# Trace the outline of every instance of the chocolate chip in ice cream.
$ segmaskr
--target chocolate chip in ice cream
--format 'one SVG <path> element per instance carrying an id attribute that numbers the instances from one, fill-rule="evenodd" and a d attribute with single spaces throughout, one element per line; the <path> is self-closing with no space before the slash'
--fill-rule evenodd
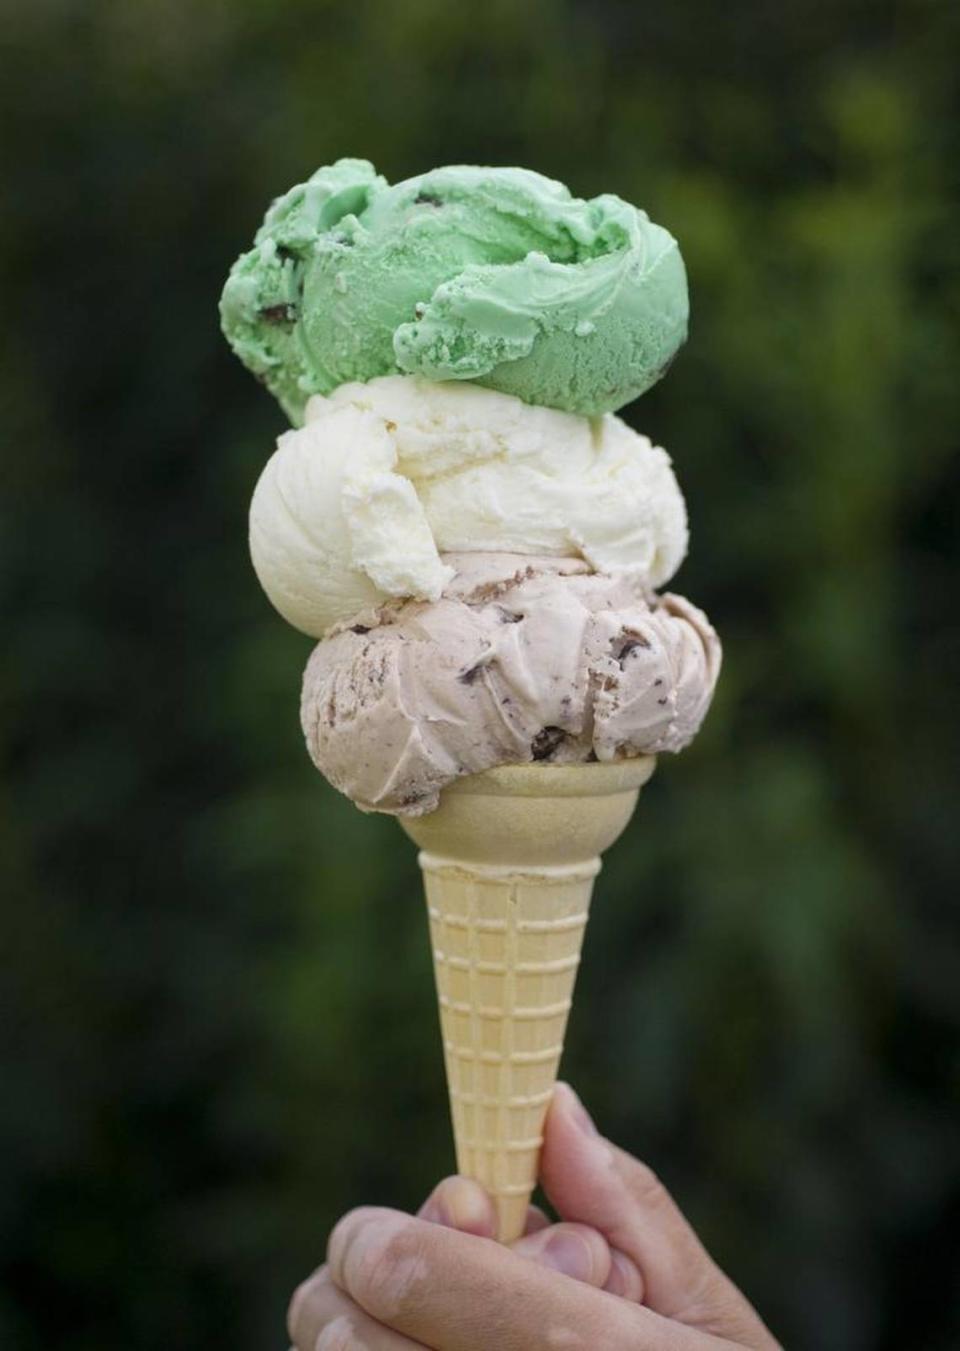
<path id="1" fill-rule="evenodd" d="M 531 753 L 533 761 L 542 761 L 550 758 L 567 735 L 562 728 L 555 726 L 546 726 L 534 737 L 531 743 Z"/>
<path id="2" fill-rule="evenodd" d="M 481 673 L 484 668 L 485 663 L 480 661 L 464 670 L 457 676 L 460 683 L 468 686 L 473 684 Z"/>
<path id="3" fill-rule="evenodd" d="M 291 325 L 295 323 L 297 318 L 297 311 L 296 306 L 290 303 L 278 303 L 261 308 L 259 312 L 261 317 L 268 323 L 279 325 Z"/>
<path id="4" fill-rule="evenodd" d="M 630 654 L 638 649 L 643 648 L 650 649 L 650 644 L 649 640 L 641 636 L 637 635 L 629 637 L 619 645 L 619 649 L 616 653 L 616 659 L 621 668 L 624 669 L 626 661 Z"/>

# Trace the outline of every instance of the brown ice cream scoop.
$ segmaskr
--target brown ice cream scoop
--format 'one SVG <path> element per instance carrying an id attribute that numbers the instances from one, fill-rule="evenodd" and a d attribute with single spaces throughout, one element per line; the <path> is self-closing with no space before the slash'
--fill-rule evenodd
<path id="1" fill-rule="evenodd" d="M 720 641 L 704 614 L 680 596 L 652 593 L 630 578 L 593 572 L 582 560 L 478 553 L 444 556 L 457 573 L 438 602 L 396 601 L 358 615 L 316 646 L 305 671 L 300 715 L 311 758 L 331 783 L 363 809 L 413 816 L 435 809 L 441 789 L 459 777 L 507 764 L 607 761 L 682 749 L 693 739 L 708 709 L 721 663 Z"/>

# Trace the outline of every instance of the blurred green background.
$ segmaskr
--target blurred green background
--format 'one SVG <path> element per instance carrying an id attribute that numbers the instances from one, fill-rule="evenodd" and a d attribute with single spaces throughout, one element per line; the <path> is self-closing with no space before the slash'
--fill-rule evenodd
<path id="1" fill-rule="evenodd" d="M 960 1183 L 956 763 L 958 644 L 955 593 L 960 235 L 956 218 L 958 7 L 919 0 L 760 0 L 740 6 L 549 0 L 462 6 L 435 0 L 22 0 L 3 9 L 0 387 L 5 437 L 0 528 L 2 793 L 0 963 L 0 1345 L 13 1351 L 256 1351 L 282 1347 L 286 1296 L 320 1257 L 331 1221 L 362 1200 L 414 1207 L 452 1161 L 415 851 L 390 819 L 363 817 L 316 776 L 300 744 L 297 689 L 310 644 L 273 615 L 247 563 L 248 497 L 283 419 L 219 338 L 215 301 L 230 261 L 247 244 L 269 198 L 340 154 L 367 156 L 392 180 L 450 161 L 529 164 L 588 196 L 608 189 L 643 205 L 681 239 L 695 307 L 690 343 L 666 379 L 626 415 L 673 453 L 691 511 L 694 547 L 677 585 L 713 616 L 727 647 L 719 700 L 695 749 L 660 768 L 601 880 L 564 1067 L 605 1130 L 658 1168 L 713 1249 L 792 1349 L 945 1351 L 960 1345 Z"/>

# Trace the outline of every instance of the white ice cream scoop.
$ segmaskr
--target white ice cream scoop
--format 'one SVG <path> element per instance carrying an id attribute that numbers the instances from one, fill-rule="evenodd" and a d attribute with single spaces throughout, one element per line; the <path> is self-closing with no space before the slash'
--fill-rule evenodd
<path id="1" fill-rule="evenodd" d="M 255 490 L 250 513 L 250 548 L 257 575 L 274 606 L 294 626 L 316 637 L 363 608 L 390 597 L 437 600 L 451 574 L 439 555 L 448 552 L 499 552 L 582 558 L 599 571 L 629 577 L 653 588 L 670 579 L 685 555 L 688 538 L 685 505 L 667 454 L 612 414 L 593 419 L 528 405 L 513 397 L 467 383 L 434 384 L 413 377 L 391 376 L 338 388 L 330 397 L 310 399 L 305 427 L 283 435 Z"/>

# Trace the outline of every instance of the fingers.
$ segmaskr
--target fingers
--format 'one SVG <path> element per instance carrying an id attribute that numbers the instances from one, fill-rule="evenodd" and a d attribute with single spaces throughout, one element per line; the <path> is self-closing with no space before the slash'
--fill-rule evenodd
<path id="1" fill-rule="evenodd" d="M 645 1291 L 642 1273 L 632 1259 L 622 1252 L 611 1248 L 611 1269 L 604 1287 L 606 1291 L 637 1303 L 643 1303 Z"/>
<path id="2" fill-rule="evenodd" d="M 642 1278 L 634 1263 L 622 1253 L 612 1253 L 605 1239 L 593 1229 L 577 1224 L 552 1225 L 542 1209 L 530 1206 L 524 1236 L 511 1246 L 517 1254 L 576 1279 L 638 1302 L 642 1299 Z M 421 1219 L 481 1237 L 494 1238 L 497 1228 L 496 1210 L 492 1199 L 481 1185 L 464 1177 L 452 1176 L 439 1183 L 418 1213 Z"/>
<path id="3" fill-rule="evenodd" d="M 460 1176 L 453 1176 L 445 1179 L 438 1184 L 418 1213 L 421 1219 L 479 1237 L 494 1238 L 497 1231 L 497 1216 L 493 1200 L 479 1183 Z"/>
<path id="4" fill-rule="evenodd" d="M 702 1286 L 706 1271 L 713 1276 L 713 1265 L 667 1193 L 644 1165 L 622 1154 L 600 1136 L 574 1093 L 566 1084 L 557 1087 L 547 1120 L 541 1166 L 542 1182 L 554 1206 L 565 1218 L 594 1226 L 637 1264 L 644 1277 L 646 1303 L 666 1316 L 674 1317 Z"/>
<path id="5" fill-rule="evenodd" d="M 551 1222 L 542 1209 L 534 1205 L 528 1207 L 527 1217 L 524 1230 L 524 1236 L 533 1234 L 549 1226 Z"/>
<path id="6" fill-rule="evenodd" d="M 596 1230 L 584 1225 L 562 1223 L 547 1227 L 532 1235 L 524 1236 L 512 1245 L 512 1251 L 517 1255 L 599 1289 L 604 1289 L 611 1272 L 611 1253 L 606 1241 Z"/>
<path id="7" fill-rule="evenodd" d="M 503 1247 L 391 1211 L 368 1208 L 351 1212 L 335 1228 L 328 1246 L 329 1273 L 333 1282 L 374 1320 L 415 1341 L 447 1351 L 554 1351 L 560 1346 L 602 1346 L 607 1351 L 705 1351 L 712 1344 L 697 1331 L 671 1323 L 651 1311 L 526 1260 Z"/>
<path id="8" fill-rule="evenodd" d="M 511 1250 L 518 1255 L 602 1290 L 641 1303 L 643 1296 L 643 1284 L 641 1275 L 635 1264 L 623 1254 L 613 1249 L 596 1229 L 581 1224 L 563 1223 L 552 1225 L 545 1221 L 544 1226 L 516 1241 Z"/>
<path id="9" fill-rule="evenodd" d="M 324 1266 L 300 1286 L 291 1301 L 288 1323 L 295 1350 L 336 1351 L 365 1347 L 395 1351 L 420 1345 L 376 1322 L 333 1284 Z M 581 1281 L 630 1298 L 639 1298 L 637 1270 L 620 1254 L 612 1254 L 606 1242 L 595 1230 L 576 1224 L 552 1225 L 541 1209 L 530 1206 L 525 1236 L 514 1245 L 514 1251 L 523 1258 Z M 458 1176 L 441 1181 L 420 1210 L 421 1219 L 482 1237 L 492 1237 L 497 1224 L 494 1204 L 481 1185 Z"/>
<path id="10" fill-rule="evenodd" d="M 417 1213 L 421 1219 L 482 1237 L 495 1237 L 497 1230 L 497 1215 L 493 1200 L 478 1182 L 459 1176 L 451 1176 L 441 1181 Z M 524 1235 L 532 1234 L 548 1226 L 551 1222 L 540 1208 L 531 1205 L 528 1209 Z"/>
<path id="11" fill-rule="evenodd" d="M 288 1313 L 288 1332 L 293 1342 L 292 1351 L 425 1351 L 422 1345 L 378 1323 L 337 1288 L 331 1281 L 326 1267 L 322 1267 L 300 1286 L 293 1296 Z"/>
<path id="12" fill-rule="evenodd" d="M 660 1314 L 752 1348 L 772 1348 L 777 1345 L 743 1295 L 714 1264 L 680 1210 L 650 1169 L 601 1137 L 573 1091 L 566 1085 L 558 1085 L 548 1116 L 541 1165 L 541 1180 L 549 1198 L 563 1218 L 595 1227 L 640 1270 L 646 1305 Z"/>

